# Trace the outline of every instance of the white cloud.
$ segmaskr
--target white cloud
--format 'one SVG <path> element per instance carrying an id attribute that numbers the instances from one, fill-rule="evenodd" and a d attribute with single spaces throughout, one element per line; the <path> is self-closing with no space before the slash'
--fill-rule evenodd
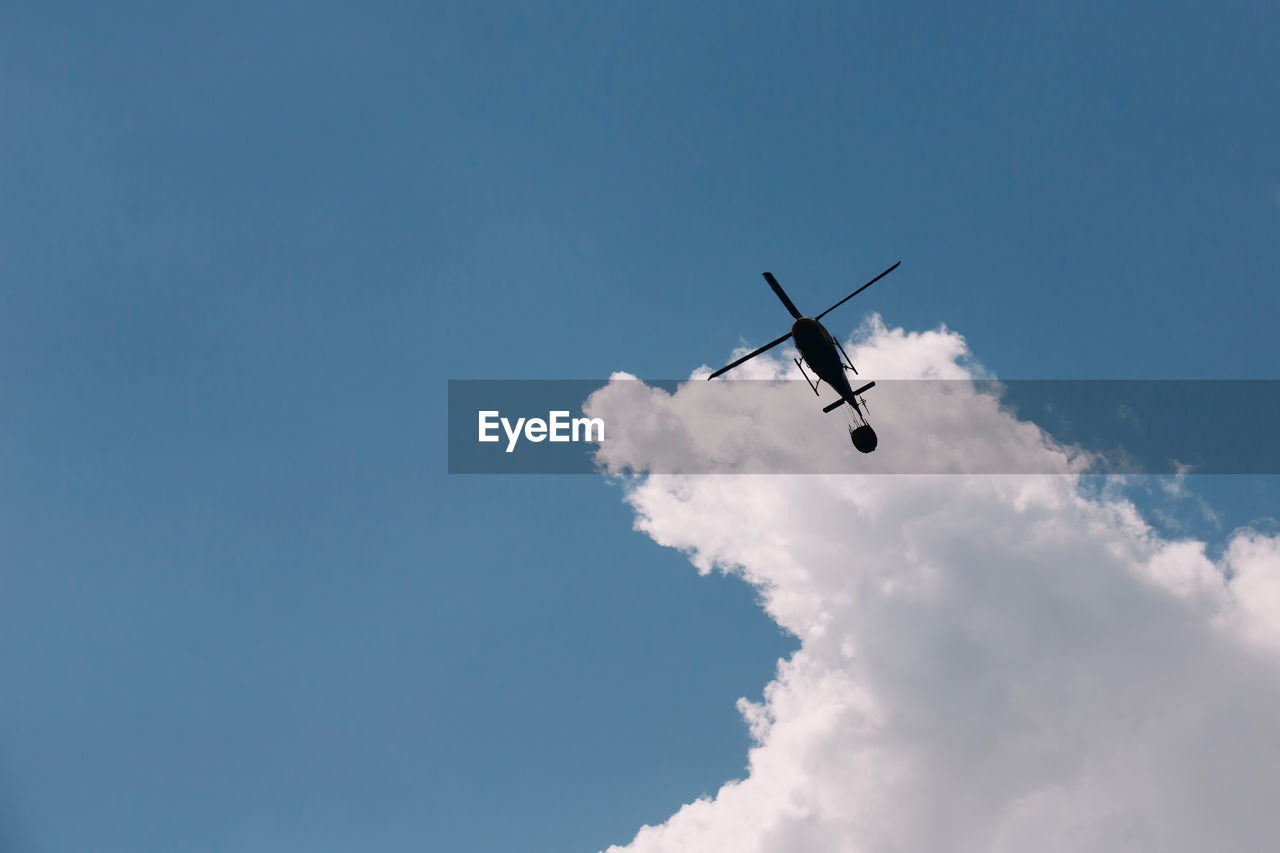
<path id="1" fill-rule="evenodd" d="M 759 589 L 768 615 L 802 641 L 757 702 L 738 703 L 755 741 L 746 774 L 611 852 L 920 851 L 1183 851 L 1275 849 L 1280 838 L 1280 574 L 1280 541 L 1254 533 L 1237 534 L 1219 564 L 1207 558 L 1203 543 L 1161 539 L 1127 501 L 1086 488 L 1075 475 L 833 475 L 652 476 L 627 486 L 639 529 L 659 543 L 684 550 L 699 570 L 735 572 Z M 1036 429 L 971 394 L 903 415 L 882 409 L 876 421 L 884 450 L 909 440 L 909 431 L 942 436 L 965 454 L 1019 454 L 1042 470 L 1071 470 L 1071 459 Z M 819 412 L 810 393 L 806 405 L 778 412 L 723 400 L 723 416 L 743 428 L 724 431 L 758 459 L 786 462 L 797 452 L 843 464 L 879 459 L 859 456 Z M 715 419 L 639 382 L 616 382 L 590 403 L 613 423 L 644 423 L 605 452 L 616 467 L 661 455 L 664 436 L 702 432 Z M 876 321 L 863 328 L 853 360 L 870 376 L 964 378 L 977 373 L 962 337 L 945 329 L 914 335 Z M 751 368 L 760 377 L 788 375 L 783 357 L 757 359 Z M 715 452 L 710 440 L 686 452 Z"/>

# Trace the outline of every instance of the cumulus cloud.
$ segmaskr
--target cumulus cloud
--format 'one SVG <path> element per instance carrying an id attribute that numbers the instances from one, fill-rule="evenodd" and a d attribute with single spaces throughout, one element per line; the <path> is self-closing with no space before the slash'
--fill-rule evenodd
<path id="1" fill-rule="evenodd" d="M 767 614 L 802 642 L 755 702 L 738 702 L 753 739 L 746 773 L 612 850 L 648 853 L 839 851 L 921 853 L 945 852 L 1274 850 L 1280 838 L 1280 684 L 1280 540 L 1250 531 L 1238 532 L 1216 563 L 1200 541 L 1164 539 L 1127 502 L 1077 476 L 1070 453 L 1006 410 L 961 396 L 952 406 L 912 411 L 916 424 L 877 425 L 888 447 L 908 429 L 952 437 L 965 453 L 1021 453 L 1057 475 L 653 475 L 626 482 L 638 530 L 687 554 L 700 572 L 733 572 L 758 589 Z M 871 377 L 964 379 L 980 374 L 961 336 L 946 329 L 908 334 L 873 320 L 850 343 L 854 361 Z M 620 378 L 590 401 L 612 423 L 642 423 L 624 442 L 602 451 L 602 463 L 617 470 L 663 453 L 662 437 L 704 428 L 707 413 L 682 410 L 675 396 Z M 805 451 L 827 458 L 860 458 L 817 410 L 812 395 L 796 412 L 757 410 L 737 439 L 758 459 L 787 460 L 802 433 Z M 787 375 L 789 359 L 764 357 L 749 368 L 764 379 Z"/>

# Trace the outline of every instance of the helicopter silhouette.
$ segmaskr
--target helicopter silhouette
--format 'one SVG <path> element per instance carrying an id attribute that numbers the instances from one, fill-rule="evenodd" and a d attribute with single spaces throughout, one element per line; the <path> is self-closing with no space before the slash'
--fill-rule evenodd
<path id="1" fill-rule="evenodd" d="M 817 385 L 824 381 L 839 394 L 839 399 L 823 408 L 825 414 L 847 404 L 851 408 L 857 426 L 849 426 L 850 438 L 855 448 L 864 454 L 874 451 L 878 442 L 877 435 L 865 417 L 866 402 L 860 396 L 875 385 L 873 380 L 854 390 L 845 371 L 858 372 L 840 344 L 820 322 L 821 318 L 887 275 L 901 265 L 899 261 L 841 300 L 812 318 L 803 316 L 770 272 L 762 274 L 794 319 L 790 332 L 710 374 L 708 380 L 715 378 L 793 337 L 802 360 L 793 359 L 815 394 L 820 396 Z M 804 368 L 806 364 L 819 378 L 815 381 L 810 379 Z"/>

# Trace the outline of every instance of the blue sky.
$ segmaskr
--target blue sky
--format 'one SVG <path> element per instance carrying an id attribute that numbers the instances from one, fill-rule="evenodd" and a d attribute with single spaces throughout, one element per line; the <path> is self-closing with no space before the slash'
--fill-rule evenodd
<path id="1" fill-rule="evenodd" d="M 792 646 L 737 580 L 696 577 L 684 558 L 637 534 L 615 487 L 595 478 L 459 478 L 445 474 L 444 383 L 451 378 L 603 378 L 613 370 L 670 378 L 782 333 L 786 317 L 758 275 L 771 268 L 803 310 L 824 307 L 899 258 L 903 268 L 835 316 L 832 331 L 849 332 L 870 309 L 906 329 L 955 328 L 989 369 L 1005 378 L 1275 378 L 1280 257 L 1280 66 L 1276 8 L 1267 4 L 1072 4 L 1068 7 L 802 4 L 345 4 L 268 2 L 176 9 L 168 4 L 6 3 L 0 19 L 0 679 L 0 844 L 14 850 L 299 849 L 599 850 L 742 771 L 748 735 L 732 702 L 756 695 Z M 1268 480 L 1203 483 L 1231 520 L 1275 514 Z"/>

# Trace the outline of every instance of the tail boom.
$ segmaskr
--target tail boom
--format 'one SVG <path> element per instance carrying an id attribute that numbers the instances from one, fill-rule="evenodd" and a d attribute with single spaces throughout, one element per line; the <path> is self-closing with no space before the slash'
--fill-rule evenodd
<path id="1" fill-rule="evenodd" d="M 875 386 L 875 382 L 872 381 L 854 390 L 847 398 L 843 397 L 824 407 L 823 412 L 830 413 L 846 403 L 853 407 L 855 411 L 860 413 L 860 408 L 856 399 L 859 395 Z"/>

